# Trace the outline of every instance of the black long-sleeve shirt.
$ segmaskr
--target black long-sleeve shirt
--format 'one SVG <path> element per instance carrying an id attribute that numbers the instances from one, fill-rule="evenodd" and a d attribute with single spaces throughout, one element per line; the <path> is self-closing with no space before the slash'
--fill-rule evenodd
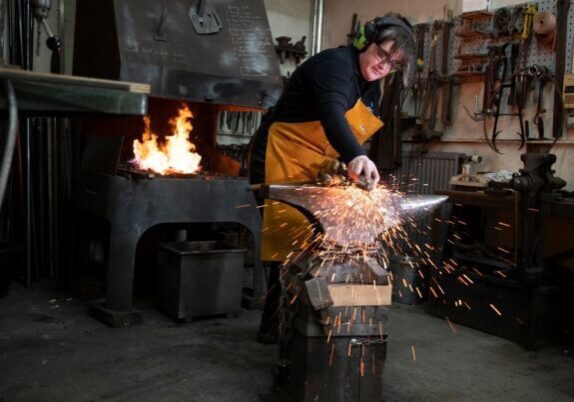
<path id="1" fill-rule="evenodd" d="M 292 75 L 281 99 L 278 103 L 272 121 L 291 122 L 321 121 L 327 137 L 334 149 L 340 154 L 343 161 L 348 162 L 355 157 L 365 153 L 355 137 L 345 117 L 345 112 L 352 108 L 360 97 L 374 113 L 378 110 L 377 106 L 380 96 L 379 81 L 369 82 L 365 80 L 360 73 L 358 51 L 352 47 L 325 50 L 305 61 Z"/>

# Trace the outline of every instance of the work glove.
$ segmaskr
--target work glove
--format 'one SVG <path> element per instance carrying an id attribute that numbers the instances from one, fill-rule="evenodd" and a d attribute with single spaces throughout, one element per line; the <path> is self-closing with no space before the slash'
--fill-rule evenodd
<path id="1" fill-rule="evenodd" d="M 348 175 L 353 181 L 364 185 L 368 190 L 374 189 L 380 180 L 379 172 L 374 162 L 364 155 L 360 155 L 351 160 L 348 165 Z"/>

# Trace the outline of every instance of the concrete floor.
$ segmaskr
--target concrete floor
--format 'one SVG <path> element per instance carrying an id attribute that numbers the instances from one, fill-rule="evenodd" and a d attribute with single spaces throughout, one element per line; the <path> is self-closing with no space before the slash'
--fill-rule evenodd
<path id="1" fill-rule="evenodd" d="M 259 312 L 244 310 L 238 318 L 216 318 L 185 324 L 176 323 L 150 306 L 139 306 L 144 312 L 144 324 L 124 329 L 112 329 L 87 316 L 85 303 L 59 291 L 25 288 L 14 283 L 8 296 L 0 301 L 0 401 L 139 401 L 227 401 L 240 402 L 257 401 L 259 393 L 268 392 L 272 380 L 270 372 L 276 356 L 277 346 L 259 344 L 254 341 L 259 321 Z M 563 347 L 531 352 L 505 340 L 455 324 L 454 330 L 443 320 L 426 314 L 421 307 L 393 305 L 387 326 L 390 336 L 385 376 L 385 401 L 574 401 L 574 352 Z"/>

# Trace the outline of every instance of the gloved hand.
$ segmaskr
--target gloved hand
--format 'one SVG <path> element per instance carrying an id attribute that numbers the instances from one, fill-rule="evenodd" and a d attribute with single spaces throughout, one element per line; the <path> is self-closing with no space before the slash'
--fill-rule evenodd
<path id="1" fill-rule="evenodd" d="M 354 182 L 358 182 L 360 177 L 362 177 L 366 180 L 367 189 L 373 189 L 377 185 L 380 180 L 379 172 L 375 164 L 368 157 L 364 155 L 360 155 L 351 160 L 348 165 L 348 175 Z"/>
<path id="2" fill-rule="evenodd" d="M 320 167 L 319 174 L 342 175 L 346 174 L 347 168 L 346 164 L 336 159 L 327 159 L 322 163 Z"/>
<path id="3" fill-rule="evenodd" d="M 318 184 L 325 186 L 335 186 L 343 184 L 347 181 L 347 168 L 346 164 L 341 162 L 336 159 L 328 159 L 322 163 L 319 171 L 318 178 Z"/>

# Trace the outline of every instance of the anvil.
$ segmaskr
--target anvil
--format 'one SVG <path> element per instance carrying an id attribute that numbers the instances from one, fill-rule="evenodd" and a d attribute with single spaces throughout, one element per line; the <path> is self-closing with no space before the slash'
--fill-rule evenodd
<path id="1" fill-rule="evenodd" d="M 329 187 L 310 184 L 265 184 L 260 186 L 260 196 L 286 203 L 298 209 L 312 222 L 318 225 L 323 232 L 325 240 L 345 246 L 350 245 L 371 244 L 383 233 L 397 226 L 413 221 L 431 213 L 449 197 L 440 195 L 421 195 L 403 194 L 380 186 L 370 191 L 364 190 L 354 186 L 333 186 Z"/>

